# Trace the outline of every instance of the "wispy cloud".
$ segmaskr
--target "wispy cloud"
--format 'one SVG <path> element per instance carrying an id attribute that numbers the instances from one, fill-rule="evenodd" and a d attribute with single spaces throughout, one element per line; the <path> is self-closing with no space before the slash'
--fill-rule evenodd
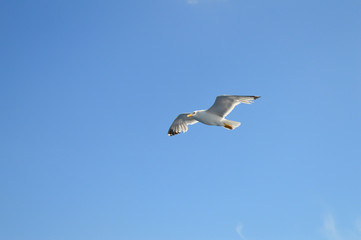
<path id="1" fill-rule="evenodd" d="M 187 0 L 187 2 L 186 0 L 187 4 L 191 4 L 192 5 L 200 3 L 199 2 L 199 0 Z"/>
<path id="2" fill-rule="evenodd" d="M 321 234 L 325 237 L 321 239 L 332 240 L 361 240 L 361 218 L 358 218 L 355 222 L 354 220 L 354 225 L 350 228 L 346 228 L 340 227 L 338 226 L 334 216 L 330 213 L 329 213 L 325 215 L 324 215 L 322 227 L 320 230 L 322 230 L 318 233 Z M 241 239 L 242 240 L 247 240 L 243 233 L 243 229 L 244 227 L 242 223 L 241 222 L 236 225 L 235 230 Z"/>
<path id="3" fill-rule="evenodd" d="M 334 217 L 330 214 L 326 215 L 328 216 L 325 216 L 323 224 L 323 231 L 325 235 L 328 240 L 340 240 L 342 239 L 339 234 L 336 228 Z"/>
<path id="4" fill-rule="evenodd" d="M 229 0 L 186 0 L 186 3 L 192 5 L 201 4 L 199 3 L 204 3 L 219 2 L 226 2 Z"/>
<path id="5" fill-rule="evenodd" d="M 355 224 L 357 229 L 359 232 L 360 234 L 361 232 L 361 219 L 357 219 L 359 220 L 356 220 L 356 224 Z"/>
<path id="6" fill-rule="evenodd" d="M 322 231 L 327 240 L 361 240 L 361 219 L 356 220 L 355 223 L 354 228 L 346 229 L 339 229 L 339 227 L 337 227 L 335 219 L 333 215 L 329 214 L 324 217 L 323 227 Z"/>
<path id="7" fill-rule="evenodd" d="M 242 240 L 246 240 L 246 239 L 243 234 L 243 225 L 244 224 L 240 223 L 236 226 L 236 231 Z"/>

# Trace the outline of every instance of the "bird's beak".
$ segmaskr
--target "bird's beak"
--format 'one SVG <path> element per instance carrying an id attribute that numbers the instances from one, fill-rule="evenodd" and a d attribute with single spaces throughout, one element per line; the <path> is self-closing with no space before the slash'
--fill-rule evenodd
<path id="1" fill-rule="evenodd" d="M 187 117 L 192 117 L 194 115 L 192 114 L 188 114 Z"/>

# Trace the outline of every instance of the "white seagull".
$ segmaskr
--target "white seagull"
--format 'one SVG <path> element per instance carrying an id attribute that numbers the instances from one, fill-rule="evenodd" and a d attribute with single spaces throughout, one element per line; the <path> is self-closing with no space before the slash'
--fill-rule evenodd
<path id="1" fill-rule="evenodd" d="M 199 110 L 192 113 L 183 113 L 179 115 L 174 121 L 170 127 L 168 131 L 168 135 L 171 136 L 184 132 L 184 133 L 188 131 L 188 125 L 192 125 L 199 122 L 209 125 L 221 126 L 228 129 L 232 130 L 240 126 L 241 122 L 231 121 L 224 118 L 234 109 L 234 107 L 241 103 L 250 104 L 254 102 L 252 101 L 261 97 L 259 96 L 248 96 L 226 95 L 222 95 L 217 97 L 213 105 L 207 110 Z"/>

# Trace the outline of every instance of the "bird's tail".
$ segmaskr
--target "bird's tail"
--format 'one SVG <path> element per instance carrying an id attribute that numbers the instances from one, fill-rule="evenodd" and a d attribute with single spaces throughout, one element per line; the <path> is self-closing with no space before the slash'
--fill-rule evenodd
<path id="1" fill-rule="evenodd" d="M 242 124 L 239 122 L 233 121 L 225 119 L 224 118 L 223 123 L 224 125 L 222 126 L 228 129 L 232 130 L 240 126 Z"/>

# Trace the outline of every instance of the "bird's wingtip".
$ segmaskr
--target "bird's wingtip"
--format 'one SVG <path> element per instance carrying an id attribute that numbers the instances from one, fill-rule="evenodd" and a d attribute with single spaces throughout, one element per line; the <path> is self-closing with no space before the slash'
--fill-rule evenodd
<path id="1" fill-rule="evenodd" d="M 175 131 L 171 129 L 169 129 L 168 134 L 168 136 L 173 136 L 179 134 L 180 132 Z"/>

